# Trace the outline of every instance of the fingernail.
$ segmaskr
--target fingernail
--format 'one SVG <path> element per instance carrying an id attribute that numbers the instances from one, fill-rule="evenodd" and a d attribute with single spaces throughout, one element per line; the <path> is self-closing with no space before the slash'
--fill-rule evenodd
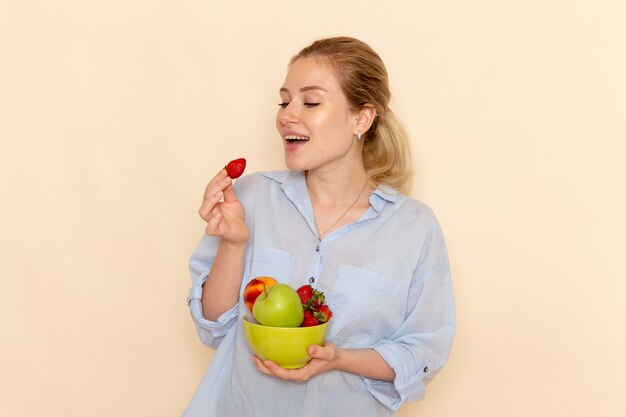
<path id="1" fill-rule="evenodd" d="M 215 199 L 217 200 L 221 200 L 223 196 L 223 193 L 221 192 L 219 192 L 215 194 Z"/>

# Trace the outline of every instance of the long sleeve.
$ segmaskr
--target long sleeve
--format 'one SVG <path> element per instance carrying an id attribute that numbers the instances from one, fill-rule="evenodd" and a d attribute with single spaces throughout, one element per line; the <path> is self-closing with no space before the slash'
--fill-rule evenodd
<path id="1" fill-rule="evenodd" d="M 189 265 L 192 283 L 187 300 L 191 315 L 198 334 L 202 342 L 209 347 L 216 349 L 219 345 L 224 337 L 235 324 L 237 317 L 238 304 L 236 304 L 230 309 L 224 313 L 215 321 L 208 320 L 203 316 L 201 300 L 203 289 L 203 285 L 206 280 L 212 265 L 219 242 L 219 238 L 210 237 L 205 234 L 190 258 Z"/>
<path id="2" fill-rule="evenodd" d="M 453 290 L 445 245 L 438 225 L 434 222 L 431 226 L 415 273 L 409 290 L 407 304 L 410 308 L 405 320 L 389 339 L 384 339 L 372 346 L 387 362 L 395 370 L 396 376 L 393 383 L 365 379 L 365 383 L 371 394 L 391 409 L 397 410 L 403 402 L 423 399 L 426 385 L 441 369 L 447 361 L 454 337 L 456 328 Z"/>

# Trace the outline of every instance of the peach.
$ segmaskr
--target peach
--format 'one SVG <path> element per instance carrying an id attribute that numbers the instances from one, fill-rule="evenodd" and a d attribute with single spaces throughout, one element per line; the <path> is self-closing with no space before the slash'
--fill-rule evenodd
<path id="1" fill-rule="evenodd" d="M 250 280 L 244 289 L 243 294 L 243 298 L 246 305 L 250 312 L 252 312 L 253 305 L 257 298 L 265 289 L 278 283 L 275 279 L 270 277 L 264 276 L 260 276 Z"/>

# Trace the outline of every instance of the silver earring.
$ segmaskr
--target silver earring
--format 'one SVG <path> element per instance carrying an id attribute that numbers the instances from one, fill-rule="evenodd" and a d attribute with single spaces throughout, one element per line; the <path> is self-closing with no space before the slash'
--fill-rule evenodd
<path id="1" fill-rule="evenodd" d="M 362 138 L 362 132 L 360 131 L 358 131 L 357 135 L 357 139 L 359 142 Z"/>

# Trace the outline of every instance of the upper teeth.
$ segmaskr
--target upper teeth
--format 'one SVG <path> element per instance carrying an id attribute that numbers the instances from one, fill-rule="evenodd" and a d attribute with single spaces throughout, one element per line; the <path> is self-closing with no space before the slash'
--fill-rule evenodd
<path id="1" fill-rule="evenodd" d="M 301 136 L 289 135 L 284 137 L 286 138 L 284 139 L 289 140 L 308 140 L 309 138 L 305 136 L 299 137 Z"/>

